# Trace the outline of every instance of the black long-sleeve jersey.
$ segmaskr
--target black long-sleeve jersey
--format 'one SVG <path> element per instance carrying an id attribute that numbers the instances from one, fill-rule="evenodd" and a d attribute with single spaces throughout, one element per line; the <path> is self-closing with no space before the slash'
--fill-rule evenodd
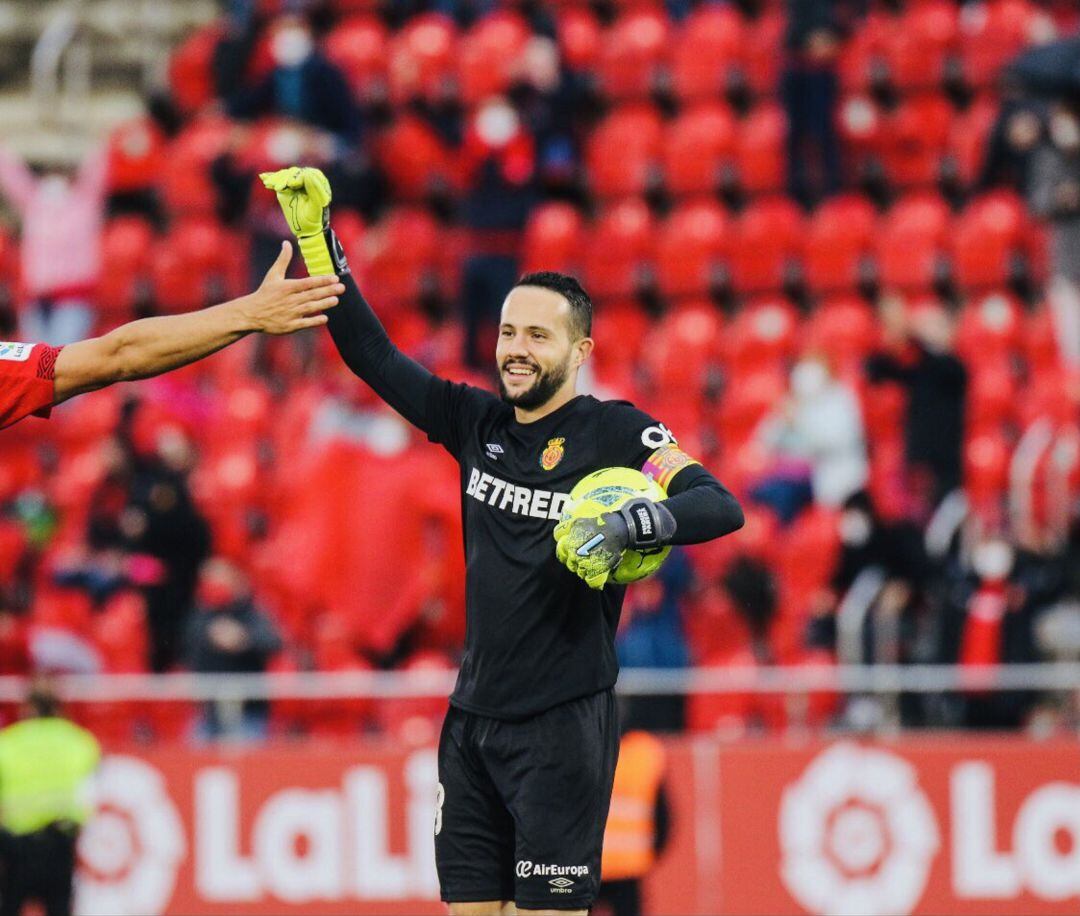
<path id="1" fill-rule="evenodd" d="M 394 408 L 452 454 L 459 463 L 466 563 L 466 634 L 463 660 L 451 703 L 464 710 L 500 719 L 523 719 L 564 702 L 613 687 L 618 671 L 614 641 L 625 588 L 614 584 L 595 591 L 556 560 L 553 532 L 572 487 L 584 476 L 603 467 L 624 466 L 643 470 L 667 486 L 667 505 L 677 522 L 676 543 L 693 543 L 726 534 L 742 525 L 742 512 L 733 496 L 707 471 L 679 450 L 673 434 L 661 423 L 628 403 L 579 396 L 533 423 L 518 422 L 513 407 L 488 391 L 438 378 L 395 348 L 349 275 L 338 245 L 332 244 L 337 270 L 347 288 L 338 307 L 329 311 L 329 330 L 346 363 Z"/>

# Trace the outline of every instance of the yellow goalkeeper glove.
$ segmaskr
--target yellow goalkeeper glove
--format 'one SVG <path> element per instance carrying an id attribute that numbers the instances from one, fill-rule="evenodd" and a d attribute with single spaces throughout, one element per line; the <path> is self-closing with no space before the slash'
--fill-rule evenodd
<path id="1" fill-rule="evenodd" d="M 329 206 L 332 195 L 330 184 L 323 172 L 317 168 L 295 166 L 272 172 L 261 173 L 260 177 L 266 187 L 275 192 L 288 224 L 296 237 L 310 275 L 326 275 L 335 273 L 328 242 Z"/>

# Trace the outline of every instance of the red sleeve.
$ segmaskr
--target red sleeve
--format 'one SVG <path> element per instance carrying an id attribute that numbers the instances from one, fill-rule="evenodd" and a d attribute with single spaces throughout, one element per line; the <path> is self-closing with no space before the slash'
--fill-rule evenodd
<path id="1" fill-rule="evenodd" d="M 55 362 L 61 348 L 38 344 L 0 342 L 0 430 L 30 415 L 48 417 L 55 398 Z"/>

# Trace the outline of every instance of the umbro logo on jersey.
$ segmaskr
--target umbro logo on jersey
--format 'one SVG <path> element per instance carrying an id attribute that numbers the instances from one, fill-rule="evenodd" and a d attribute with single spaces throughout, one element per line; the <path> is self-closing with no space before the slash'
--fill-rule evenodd
<path id="1" fill-rule="evenodd" d="M 487 451 L 487 457 L 493 460 L 498 460 L 498 456 L 504 454 L 504 450 L 501 445 L 494 443 L 487 443 L 485 447 Z"/>

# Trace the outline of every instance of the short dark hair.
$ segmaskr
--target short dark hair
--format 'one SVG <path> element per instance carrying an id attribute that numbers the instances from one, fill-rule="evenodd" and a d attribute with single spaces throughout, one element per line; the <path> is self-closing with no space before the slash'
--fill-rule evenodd
<path id="1" fill-rule="evenodd" d="M 570 329 L 577 339 L 590 336 L 592 331 L 593 304 L 589 296 L 574 277 L 554 271 L 541 271 L 524 274 L 514 287 L 527 286 L 541 287 L 557 293 L 565 298 L 570 306 Z"/>

